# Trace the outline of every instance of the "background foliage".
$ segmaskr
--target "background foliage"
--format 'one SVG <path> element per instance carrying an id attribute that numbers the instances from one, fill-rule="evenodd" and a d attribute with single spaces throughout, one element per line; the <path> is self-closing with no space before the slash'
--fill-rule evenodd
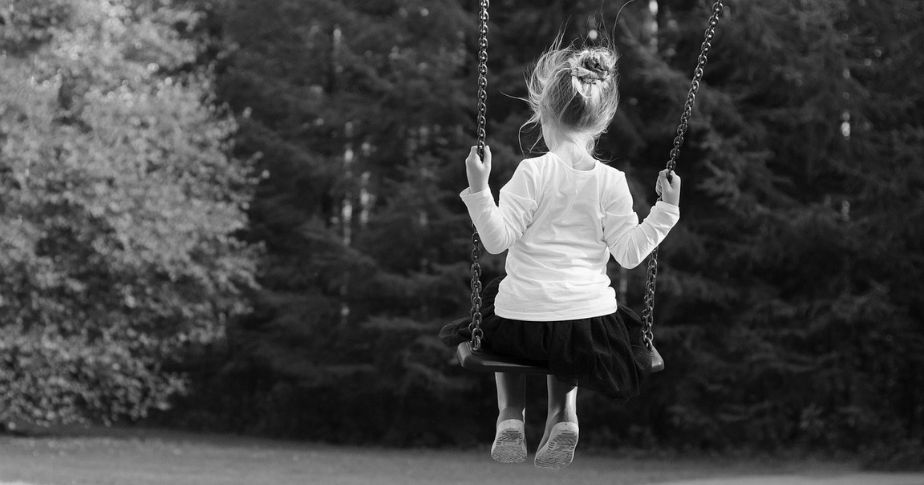
<path id="1" fill-rule="evenodd" d="M 457 196 L 465 181 L 462 159 L 473 136 L 475 1 L 200 0 L 154 8 L 143 2 L 125 2 L 135 18 L 105 42 L 83 33 L 101 62 L 85 62 L 88 107 L 75 118 L 60 99 L 69 57 L 55 51 L 86 25 L 57 19 L 113 18 L 80 2 L 61 0 L 23 21 L 5 9 L 4 50 L 1 96 L 23 107 L 3 111 L 3 253 L 4 340 L 20 334 L 20 346 L 41 347 L 36 332 L 59 326 L 145 329 L 157 322 L 159 353 L 143 363 L 150 381 L 192 375 L 192 392 L 157 419 L 177 425 L 333 441 L 428 445 L 465 444 L 489 440 L 493 418 L 493 381 L 461 372 L 434 336 L 442 322 L 466 314 L 469 224 Z M 655 331 L 668 366 L 635 401 L 621 408 L 589 392 L 580 397 L 586 441 L 597 444 L 717 449 L 802 447 L 874 452 L 878 456 L 913 456 L 924 438 L 924 327 L 920 294 L 924 208 L 920 82 L 923 7 L 918 1 L 731 2 L 722 21 L 679 168 L 684 178 L 683 219 L 664 245 Z M 491 5 L 489 139 L 497 160 L 491 186 L 497 191 L 533 144 L 535 133 L 519 131 L 526 118 L 524 72 L 560 29 L 577 42 L 611 41 L 620 52 L 622 108 L 598 148 L 602 157 L 629 175 L 640 216 L 654 203 L 650 185 L 665 160 L 710 6 L 706 1 L 607 2 L 494 0 Z M 643 274 L 612 268 L 622 303 L 639 307 Z M 49 168 L 99 165 L 124 175 L 98 194 L 96 173 L 87 168 L 77 178 Z M 47 309 L 7 296 L 51 284 L 59 293 L 39 292 Z M 224 339 L 176 351 L 176 334 L 204 342 L 224 330 Z M 538 380 L 529 425 L 541 425 L 543 400 Z M 242 160 L 253 160 L 260 183 L 250 193 Z M 5 363 L 8 383 L 39 389 Z M 126 293 L 137 300 L 150 288 L 152 303 L 125 310 Z M 105 317 L 64 318 L 85 307 L 107 310 Z M 67 281 L 94 274 L 94 283 L 76 294 Z M 38 282 L 39 264 L 69 277 Z M 502 272 L 502 256 L 486 259 L 487 278 Z M 154 176 L 137 177 L 139 160 L 158 166 Z M 254 273 L 259 290 L 241 293 Z M 126 78 L 113 96 L 105 85 Z M 226 103 L 235 121 L 214 107 Z M 70 348 L 94 348 L 92 338 Z"/>
<path id="2" fill-rule="evenodd" d="M 248 224 L 243 209 L 251 192 L 245 164 L 227 156 L 236 122 L 213 104 L 213 85 L 205 66 L 196 65 L 198 45 L 186 36 L 198 17 L 194 11 L 153 2 L 56 1 L 5 1 L 0 9 L 3 26 L 0 89 L 0 246 L 0 421 L 47 423 L 144 417 L 151 408 L 167 408 L 169 396 L 183 389 L 184 377 L 164 369 L 165 359 L 190 346 L 200 346 L 222 336 L 227 322 L 250 309 L 242 291 L 254 285 L 254 254 L 231 234 Z"/>

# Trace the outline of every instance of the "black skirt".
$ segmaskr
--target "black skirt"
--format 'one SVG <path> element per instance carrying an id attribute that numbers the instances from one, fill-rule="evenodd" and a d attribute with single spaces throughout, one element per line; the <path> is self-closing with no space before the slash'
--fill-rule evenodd
<path id="1" fill-rule="evenodd" d="M 565 382 L 575 382 L 580 387 L 594 390 L 617 400 L 625 400 L 638 395 L 640 386 L 650 370 L 650 357 L 643 342 L 642 322 L 636 313 L 620 305 L 618 311 L 608 315 L 572 320 L 542 322 L 507 319 L 494 314 L 494 301 L 501 278 L 496 278 L 483 289 L 482 322 L 481 327 L 484 333 L 483 346 L 487 351 L 521 360 L 535 361 L 547 366 L 552 374 Z M 440 338 L 447 345 L 453 347 L 470 339 L 469 318 L 463 318 L 445 325 L 440 332 Z"/>

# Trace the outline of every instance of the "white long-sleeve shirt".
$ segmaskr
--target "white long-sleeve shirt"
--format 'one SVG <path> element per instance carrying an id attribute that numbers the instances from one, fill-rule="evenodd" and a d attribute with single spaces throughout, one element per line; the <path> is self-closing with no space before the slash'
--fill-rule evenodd
<path id="1" fill-rule="evenodd" d="M 679 219 L 679 207 L 659 200 L 641 225 L 633 207 L 632 199 L 624 173 L 597 161 L 591 170 L 577 170 L 552 152 L 542 156 L 521 161 L 509 182 L 500 190 L 500 205 L 496 205 L 489 189 L 474 193 L 467 188 L 460 195 L 478 231 L 485 249 L 494 255 L 509 249 L 506 261 L 507 276 L 501 283 L 495 302 L 495 313 L 500 317 L 530 321 L 549 321 L 579 319 L 605 315 L 617 311 L 617 300 L 605 270 L 610 254 L 624 267 L 634 268 L 659 244 Z"/>

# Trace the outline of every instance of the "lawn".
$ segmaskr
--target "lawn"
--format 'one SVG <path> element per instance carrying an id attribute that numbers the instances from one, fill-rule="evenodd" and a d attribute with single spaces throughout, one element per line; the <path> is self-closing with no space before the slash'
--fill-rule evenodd
<path id="1" fill-rule="evenodd" d="M 638 484 L 657 483 L 777 485 L 787 484 L 840 485 L 855 484 L 924 485 L 924 474 L 862 474 L 852 463 L 805 460 L 770 460 L 715 458 L 687 458 L 677 459 L 632 457 L 616 452 L 579 454 L 573 466 L 564 471 L 552 472 L 535 469 L 531 464 L 501 465 L 493 463 L 485 450 L 406 450 L 342 447 L 224 436 L 133 430 L 90 436 L 42 438 L 0 437 L 0 485 L 133 484 L 209 485 L 238 484 L 281 485 L 294 484 L 350 485 L 355 484 L 411 485 L 422 484 L 485 484 L 538 485 L 555 483 L 582 484 Z"/>

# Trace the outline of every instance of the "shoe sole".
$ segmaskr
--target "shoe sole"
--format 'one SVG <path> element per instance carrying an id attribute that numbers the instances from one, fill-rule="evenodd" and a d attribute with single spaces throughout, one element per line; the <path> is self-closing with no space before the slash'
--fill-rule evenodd
<path id="1" fill-rule="evenodd" d="M 561 469 L 567 467 L 572 463 L 575 449 L 579 439 L 579 435 L 577 431 L 570 429 L 565 429 L 556 433 L 554 430 L 547 443 L 540 449 L 535 458 L 535 466 L 540 468 L 555 469 Z"/>
<path id="2" fill-rule="evenodd" d="M 491 450 L 491 456 L 494 461 L 501 463 L 521 463 L 525 461 L 527 453 L 523 433 L 515 429 L 507 429 L 499 432 L 496 437 Z"/>

